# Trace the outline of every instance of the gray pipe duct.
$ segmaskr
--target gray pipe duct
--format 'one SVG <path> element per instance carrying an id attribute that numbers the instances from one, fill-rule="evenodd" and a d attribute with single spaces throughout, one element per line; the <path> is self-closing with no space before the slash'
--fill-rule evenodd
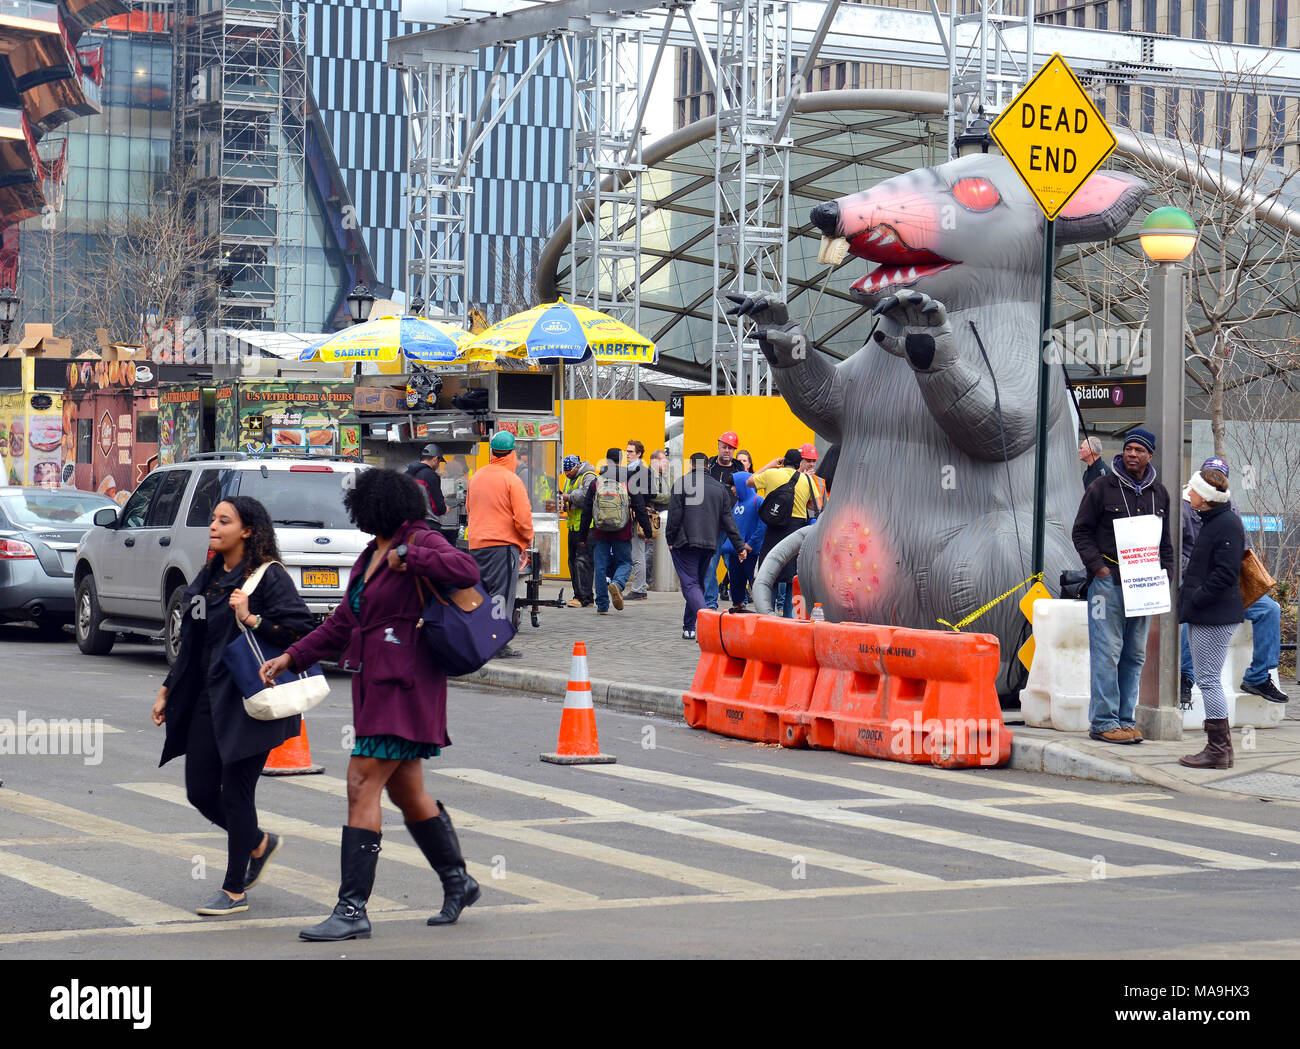
<path id="1" fill-rule="evenodd" d="M 762 614 L 773 614 L 773 588 L 777 578 L 785 567 L 797 559 L 809 529 L 802 528 L 789 535 L 772 549 L 762 563 L 753 582 L 751 591 L 756 610 Z"/>

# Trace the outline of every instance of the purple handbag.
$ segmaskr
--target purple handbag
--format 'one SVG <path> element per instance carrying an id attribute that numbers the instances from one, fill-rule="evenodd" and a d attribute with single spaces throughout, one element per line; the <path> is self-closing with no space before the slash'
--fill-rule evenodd
<path id="1" fill-rule="evenodd" d="M 449 677 L 463 676 L 478 670 L 497 654 L 515 636 L 512 609 L 499 618 L 495 613 L 497 603 L 490 600 L 481 583 L 466 589 L 450 590 L 431 584 L 432 596 L 426 600 L 422 579 L 416 576 L 416 583 L 424 605 L 419 629 L 422 638 L 431 651 L 440 669 Z"/>

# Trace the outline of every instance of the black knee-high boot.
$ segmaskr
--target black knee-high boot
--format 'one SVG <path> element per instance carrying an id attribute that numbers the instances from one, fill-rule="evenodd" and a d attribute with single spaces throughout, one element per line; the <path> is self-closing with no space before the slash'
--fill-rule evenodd
<path id="1" fill-rule="evenodd" d="M 440 815 L 417 823 L 406 824 L 418 846 L 440 878 L 444 891 L 444 902 L 440 913 L 429 918 L 427 925 L 448 925 L 456 923 L 462 910 L 477 901 L 481 894 L 480 886 L 467 872 L 457 837 L 449 815 L 441 802 L 436 801 Z"/>
<path id="2" fill-rule="evenodd" d="M 380 833 L 362 828 L 344 826 L 342 830 L 341 871 L 341 882 L 338 901 L 330 917 L 320 924 L 300 931 L 300 938 L 310 941 L 333 941 L 370 938 L 371 928 L 365 908 L 373 887 L 381 839 Z"/>

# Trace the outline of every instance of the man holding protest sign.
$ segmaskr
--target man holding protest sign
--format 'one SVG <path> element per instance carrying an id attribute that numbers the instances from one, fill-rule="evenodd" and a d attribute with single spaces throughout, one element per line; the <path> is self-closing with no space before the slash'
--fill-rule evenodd
<path id="1" fill-rule="evenodd" d="M 1172 543 L 1168 524 L 1170 497 L 1151 463 L 1155 450 L 1155 436 L 1147 430 L 1135 429 L 1126 436 L 1122 454 L 1114 458 L 1114 471 L 1089 487 L 1080 505 L 1071 537 L 1088 573 L 1091 738 L 1120 745 L 1143 741 L 1134 719 L 1142 668 L 1145 660 L 1150 615 L 1170 611 L 1169 581 L 1172 571 Z"/>

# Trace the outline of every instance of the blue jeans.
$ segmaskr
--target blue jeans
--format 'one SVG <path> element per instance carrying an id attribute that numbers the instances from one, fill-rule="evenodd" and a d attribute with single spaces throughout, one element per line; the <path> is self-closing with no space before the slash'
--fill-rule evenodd
<path id="1" fill-rule="evenodd" d="M 721 557 L 722 546 L 725 541 L 725 535 L 720 538 L 716 549 L 707 565 L 704 583 L 704 596 L 706 607 L 714 610 L 718 609 L 719 593 L 719 582 L 717 578 L 717 570 Z"/>
<path id="2" fill-rule="evenodd" d="M 793 618 L 794 598 L 793 584 L 785 582 L 780 582 L 775 584 L 773 591 L 773 601 L 774 611 L 780 608 L 783 618 Z"/>
<path id="3" fill-rule="evenodd" d="M 1253 624 L 1253 658 L 1243 677 L 1244 682 L 1253 685 L 1259 685 L 1269 679 L 1269 672 L 1280 663 L 1280 606 L 1269 595 L 1264 595 L 1245 610 L 1245 617 Z M 1181 632 L 1181 675 L 1189 679 L 1194 677 L 1191 651 L 1187 624 L 1183 624 Z"/>
<path id="4" fill-rule="evenodd" d="M 1134 713 L 1138 700 L 1141 671 L 1145 662 L 1149 617 L 1125 617 L 1121 588 L 1113 575 L 1107 578 L 1094 577 L 1088 591 L 1088 619 L 1090 662 L 1090 695 L 1089 718 L 1093 732 L 1104 732 L 1121 727 L 1134 727 Z"/>
<path id="5" fill-rule="evenodd" d="M 621 591 L 625 590 L 632 570 L 631 549 L 631 540 L 618 541 L 603 539 L 595 539 L 593 545 L 594 577 L 594 598 L 598 610 L 603 611 L 608 610 L 610 601 L 606 578 L 612 561 L 614 571 L 608 575 Z"/>

